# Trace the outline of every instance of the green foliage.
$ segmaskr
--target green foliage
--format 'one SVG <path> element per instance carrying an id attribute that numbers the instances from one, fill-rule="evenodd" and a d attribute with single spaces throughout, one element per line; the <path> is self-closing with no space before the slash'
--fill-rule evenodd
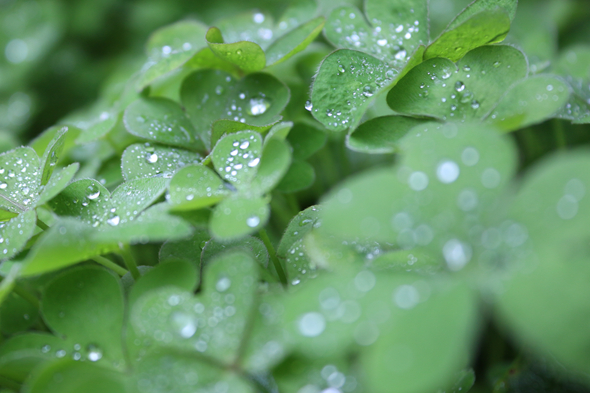
<path id="1" fill-rule="evenodd" d="M 35 69 L 62 67 L 77 55 L 59 54 L 45 68 L 40 59 L 63 37 L 95 34 L 85 16 L 112 9 L 99 2 L 27 2 L 9 2 L 0 40 L 6 60 L 0 60 L 0 98 L 9 97 L 0 114 L 0 392 L 79 392 L 394 393 L 589 391 L 590 240 L 590 161 L 588 125 L 590 118 L 590 44 L 578 20 L 590 17 L 587 6 L 572 1 L 492 0 L 459 1 L 433 0 L 298 1 L 242 3 L 231 0 L 212 2 L 154 1 L 125 22 L 132 40 L 112 39 L 127 50 L 125 57 L 108 57 L 109 67 L 88 68 L 90 80 L 112 71 L 94 104 L 68 114 L 22 147 L 19 132 L 31 107 L 26 89 Z M 67 28 L 58 16 L 82 6 Z M 133 42 L 149 34 L 142 58 Z M 39 96 L 38 104 L 53 106 L 52 95 Z M 87 65 L 73 62 L 77 74 Z"/>

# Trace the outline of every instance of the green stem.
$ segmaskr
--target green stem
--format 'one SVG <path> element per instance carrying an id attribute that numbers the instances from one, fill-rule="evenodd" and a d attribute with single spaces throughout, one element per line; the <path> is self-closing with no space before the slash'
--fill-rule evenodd
<path id="1" fill-rule="evenodd" d="M 38 298 L 26 290 L 26 289 L 15 283 L 13 289 L 14 292 L 37 308 L 39 308 L 40 307 L 40 303 Z"/>
<path id="2" fill-rule="evenodd" d="M 110 260 L 104 257 L 100 256 L 96 256 L 92 258 L 90 258 L 90 259 L 107 268 L 112 270 L 121 276 L 124 276 L 128 271 Z"/>
<path id="3" fill-rule="evenodd" d="M 43 230 L 45 230 L 49 229 L 49 226 L 45 223 L 38 217 L 37 218 L 37 226 Z"/>
<path id="4" fill-rule="evenodd" d="M 567 142 L 564 127 L 563 128 L 563 123 L 558 119 L 554 119 L 553 122 L 553 129 L 556 141 L 556 143 L 557 147 L 561 150 L 563 150 L 567 148 Z"/>
<path id="5" fill-rule="evenodd" d="M 120 254 L 122 257 L 127 268 L 131 274 L 134 280 L 137 281 L 141 276 L 141 275 L 137 267 L 137 264 L 133 255 L 130 249 L 129 245 L 120 244 Z"/>
<path id="6" fill-rule="evenodd" d="M 287 286 L 287 278 L 281 263 L 278 259 L 274 248 L 265 230 L 260 228 L 259 235 L 267 249 L 278 275 L 281 282 L 284 286 Z"/>
<path id="7" fill-rule="evenodd" d="M 285 198 L 291 210 L 294 212 L 294 216 L 298 214 L 301 210 L 299 203 L 297 199 L 294 194 L 290 193 L 291 194 L 285 194 Z"/>

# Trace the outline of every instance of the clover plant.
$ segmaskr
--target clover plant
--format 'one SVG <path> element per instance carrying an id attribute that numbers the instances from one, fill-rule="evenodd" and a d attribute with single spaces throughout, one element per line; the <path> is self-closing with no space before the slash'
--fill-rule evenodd
<path id="1" fill-rule="evenodd" d="M 575 2 L 510 0 L 445 1 L 409 0 L 320 1 L 304 0 L 243 11 L 228 6 L 231 2 L 199 6 L 201 10 L 157 29 L 148 36 L 144 55 L 131 62 L 115 58 L 116 69 L 94 103 L 67 115 L 23 146 L 16 146 L 18 135 L 5 138 L 0 160 L 0 392 L 279 393 L 590 392 L 590 153 L 587 149 L 590 118 L 590 43 L 584 34 L 562 33 L 573 19 L 566 19 L 586 7 Z M 25 41 L 11 39 L 4 48 L 13 73 L 27 57 Z M 57 37 L 43 32 L 42 25 L 29 33 L 43 38 L 48 51 Z M 48 26 L 59 25 L 46 5 L 38 15 Z M 185 10 L 172 1 L 163 8 Z"/>

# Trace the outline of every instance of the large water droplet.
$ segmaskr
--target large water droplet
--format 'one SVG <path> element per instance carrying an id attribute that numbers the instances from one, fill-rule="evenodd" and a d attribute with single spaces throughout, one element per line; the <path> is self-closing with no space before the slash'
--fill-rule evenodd
<path id="1" fill-rule="evenodd" d="M 455 181 L 458 177 L 460 173 L 459 166 L 453 161 L 448 160 L 440 163 L 437 168 L 437 177 L 442 183 L 449 184 Z"/>
<path id="2" fill-rule="evenodd" d="M 455 84 L 455 90 L 458 92 L 462 92 L 465 88 L 465 84 L 463 82 L 459 81 L 458 80 Z"/>
<path id="3" fill-rule="evenodd" d="M 196 317 L 192 315 L 185 312 L 176 311 L 170 315 L 170 322 L 173 328 L 180 336 L 184 338 L 188 338 L 192 337 L 195 333 L 197 329 L 197 322 Z"/>
<path id="4" fill-rule="evenodd" d="M 253 116 L 258 116 L 263 114 L 267 111 L 270 106 L 270 102 L 265 98 L 251 98 L 249 104 L 248 113 Z"/>
<path id="5" fill-rule="evenodd" d="M 103 355 L 102 350 L 95 345 L 91 344 L 87 346 L 87 353 L 88 351 L 87 357 L 89 361 L 95 362 L 101 359 Z"/>
<path id="6" fill-rule="evenodd" d="M 252 216 L 248 218 L 247 218 L 246 222 L 249 227 L 253 228 L 259 225 L 260 221 L 260 218 L 257 216 Z"/>
<path id="7" fill-rule="evenodd" d="M 321 313 L 315 312 L 305 313 L 299 320 L 298 323 L 299 332 L 304 336 L 309 337 L 316 337 L 320 335 L 325 329 L 326 325 L 325 319 Z"/>
<path id="8" fill-rule="evenodd" d="M 305 104 L 305 108 L 307 111 L 311 111 L 313 109 L 313 105 L 311 101 L 309 100 L 307 100 Z"/>
<path id="9" fill-rule="evenodd" d="M 118 225 L 120 221 L 120 217 L 119 216 L 115 216 L 108 219 L 107 218 L 107 223 L 112 226 L 116 226 Z"/>
<path id="10" fill-rule="evenodd" d="M 92 193 L 87 196 L 89 198 L 87 199 L 93 200 L 97 199 L 100 195 L 100 191 L 98 191 L 93 193 Z"/>

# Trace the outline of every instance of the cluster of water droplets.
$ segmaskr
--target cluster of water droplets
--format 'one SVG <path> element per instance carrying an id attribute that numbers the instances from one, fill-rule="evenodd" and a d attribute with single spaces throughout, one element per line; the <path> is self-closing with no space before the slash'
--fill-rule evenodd
<path id="1" fill-rule="evenodd" d="M 373 18 L 371 28 L 365 21 L 363 15 L 349 8 L 345 8 L 339 11 L 339 17 L 331 20 L 330 25 L 332 31 L 336 33 L 337 40 L 336 45 L 340 47 L 349 48 L 363 51 L 388 62 L 397 68 L 401 68 L 417 45 L 416 35 L 421 29 L 420 22 L 416 20 L 405 23 L 384 23 L 378 19 Z"/>
<path id="2" fill-rule="evenodd" d="M 291 285 L 297 285 L 317 276 L 317 265 L 311 259 L 308 254 L 303 237 L 305 234 L 321 226 L 321 221 L 317 218 L 310 217 L 301 219 L 293 231 L 287 235 L 297 239 L 290 246 L 286 251 L 284 257 L 288 277 Z M 318 211 L 316 206 L 309 208 L 314 212 Z"/>
<path id="3" fill-rule="evenodd" d="M 217 172 L 226 180 L 236 184 L 241 183 L 243 178 L 250 177 L 250 171 L 256 171 L 260 161 L 259 141 L 255 139 L 255 136 L 249 133 L 242 135 L 238 133 L 232 143 L 232 148 L 225 157 L 225 161 L 220 165 L 216 167 Z"/>
<path id="4" fill-rule="evenodd" d="M 568 75 L 564 78 L 573 89 L 573 97 L 566 104 L 564 109 L 560 112 L 559 117 L 570 120 L 577 120 L 583 118 L 587 119 L 590 118 L 590 81 L 573 77 Z"/>
<path id="5" fill-rule="evenodd" d="M 333 364 L 327 364 L 318 370 L 316 369 L 311 369 L 305 379 L 311 382 L 305 385 L 298 390 L 297 393 L 350 393 L 358 391 L 358 383 L 357 379 L 353 374 L 339 368 Z"/>
<path id="6" fill-rule="evenodd" d="M 83 348 L 81 344 L 75 343 L 70 350 L 66 345 L 54 347 L 48 344 L 44 345 L 40 348 L 40 352 L 44 355 L 52 355 L 56 358 L 64 358 L 67 356 L 76 361 L 82 361 L 99 362 L 103 357 L 103 352 L 101 348 L 94 344 L 88 344 Z"/>
<path id="7" fill-rule="evenodd" d="M 0 167 L 0 194 L 2 197 L 0 204 L 8 208 L 13 211 L 17 212 L 31 208 L 38 197 L 38 192 L 40 185 L 40 178 L 39 161 L 37 157 L 33 157 L 35 152 L 23 149 L 19 149 L 12 154 L 8 154 L 4 155 L 4 163 Z"/>
<path id="8" fill-rule="evenodd" d="M 334 71 L 322 68 L 320 72 L 333 73 L 337 78 L 342 78 L 342 85 L 330 84 L 327 91 L 322 91 L 315 84 L 314 89 L 314 100 L 321 103 L 314 108 L 311 101 L 306 102 L 305 108 L 321 119 L 328 128 L 337 128 L 348 127 L 349 123 L 356 121 L 358 116 L 357 111 L 362 106 L 383 88 L 387 86 L 397 76 L 398 71 L 384 63 L 375 63 L 364 57 L 360 57 L 355 60 L 342 58 L 338 58 Z M 350 80 L 355 80 L 347 91 L 343 92 L 342 89 Z M 328 107 L 323 114 L 320 110 L 324 111 L 327 102 L 338 104 L 333 107 Z"/>
<path id="9" fill-rule="evenodd" d="M 123 170 L 126 174 L 127 180 L 143 177 L 161 176 L 166 178 L 170 178 L 179 169 L 187 165 L 199 163 L 201 158 L 198 154 L 179 149 L 155 146 L 149 143 L 143 144 L 134 144 L 127 148 L 123 156 Z"/>

